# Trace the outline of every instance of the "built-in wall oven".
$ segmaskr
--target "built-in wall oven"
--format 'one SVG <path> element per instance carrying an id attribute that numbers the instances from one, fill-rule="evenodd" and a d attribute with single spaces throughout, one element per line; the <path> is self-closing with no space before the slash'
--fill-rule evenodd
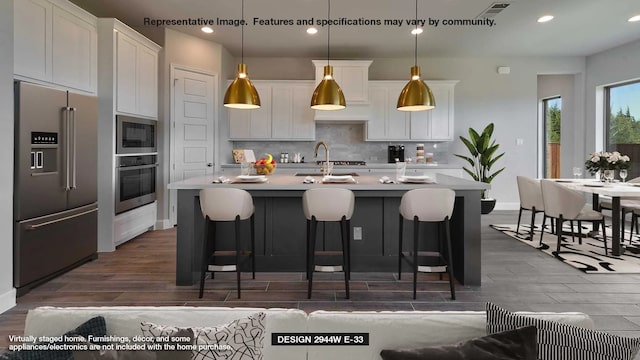
<path id="1" fill-rule="evenodd" d="M 153 153 L 157 152 L 157 140 L 156 133 L 157 121 L 121 115 L 116 115 L 116 154 Z"/>
<path id="2" fill-rule="evenodd" d="M 156 200 L 157 155 L 133 155 L 131 156 L 116 156 L 116 163 L 117 168 L 115 210 L 117 214 L 148 204 Z"/>

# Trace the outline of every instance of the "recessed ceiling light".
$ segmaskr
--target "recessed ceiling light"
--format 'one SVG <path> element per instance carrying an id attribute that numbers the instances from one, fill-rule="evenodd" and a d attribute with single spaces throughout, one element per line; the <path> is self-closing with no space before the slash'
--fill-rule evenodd
<path id="1" fill-rule="evenodd" d="M 313 27 L 308 27 L 306 31 L 307 33 L 312 35 L 317 33 L 318 32 L 317 28 Z"/>
<path id="2" fill-rule="evenodd" d="M 423 29 L 421 28 L 415 28 L 411 30 L 411 34 L 414 35 L 418 35 L 422 33 L 423 31 Z"/>
<path id="3" fill-rule="evenodd" d="M 537 22 L 542 23 L 547 22 L 553 19 L 555 17 L 551 15 L 545 15 L 539 18 L 538 18 Z"/>
<path id="4" fill-rule="evenodd" d="M 636 22 L 640 21 L 640 15 L 635 15 L 628 19 L 629 22 Z"/>
<path id="5" fill-rule="evenodd" d="M 208 34 L 213 33 L 214 31 L 213 29 L 207 26 L 201 28 L 201 31 Z"/>

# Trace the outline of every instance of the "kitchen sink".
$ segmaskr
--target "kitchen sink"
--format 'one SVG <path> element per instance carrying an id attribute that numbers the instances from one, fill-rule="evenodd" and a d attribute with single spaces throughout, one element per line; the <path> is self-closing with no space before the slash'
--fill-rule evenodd
<path id="1" fill-rule="evenodd" d="M 346 175 L 355 176 L 359 176 L 359 174 L 354 172 L 335 172 L 331 174 L 334 176 L 348 176 Z M 307 173 L 295 173 L 294 176 L 320 176 L 324 175 L 320 172 L 311 172 Z"/>

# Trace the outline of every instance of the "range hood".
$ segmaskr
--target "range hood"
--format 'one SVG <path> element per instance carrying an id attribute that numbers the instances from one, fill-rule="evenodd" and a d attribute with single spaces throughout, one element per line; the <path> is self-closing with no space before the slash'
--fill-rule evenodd
<path id="1" fill-rule="evenodd" d="M 370 115 L 368 91 L 368 70 L 372 60 L 331 60 L 329 63 L 333 68 L 334 77 L 344 93 L 346 102 L 346 108 L 342 110 L 329 111 L 315 110 L 315 115 L 314 119 L 317 121 L 336 122 L 360 122 L 367 121 Z M 327 60 L 312 60 L 316 70 L 316 86 L 323 79 L 324 73 L 324 66 L 327 65 Z"/>

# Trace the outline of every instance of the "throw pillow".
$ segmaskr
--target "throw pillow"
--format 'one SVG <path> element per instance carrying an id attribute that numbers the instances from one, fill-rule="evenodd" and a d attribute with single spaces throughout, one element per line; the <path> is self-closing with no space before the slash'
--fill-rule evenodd
<path id="1" fill-rule="evenodd" d="M 10 352 L 0 355 L 0 360 L 66 360 L 72 357 L 72 350 L 22 350 L 20 351 Z M 100 316 L 97 316 L 80 325 L 76 328 L 65 333 L 62 337 L 61 341 L 52 342 L 52 344 L 70 344 L 71 342 L 65 340 L 65 337 L 75 337 L 79 336 L 86 338 L 90 335 L 97 337 L 106 336 L 106 325 L 104 317 Z M 75 340 L 71 343 L 78 343 Z M 56 336 L 52 334 L 51 336 Z"/>
<path id="2" fill-rule="evenodd" d="M 73 351 L 73 360 L 190 360 L 192 353 L 191 349 L 185 350 L 164 350 L 164 344 L 168 344 L 170 349 L 178 344 L 185 345 L 192 345 L 194 340 L 194 335 L 192 329 L 181 329 L 172 335 L 176 338 L 188 338 L 188 341 L 179 341 L 170 338 L 168 342 L 157 343 L 163 346 L 163 350 L 152 350 L 148 347 L 138 350 L 99 350 Z"/>
<path id="3" fill-rule="evenodd" d="M 487 333 L 491 334 L 523 326 L 533 326 L 537 327 L 538 359 L 543 360 L 577 359 L 584 360 L 633 360 L 640 347 L 640 338 L 628 338 L 590 329 L 581 328 L 576 326 L 531 317 L 510 312 L 491 303 L 487 303 L 486 307 L 487 317 Z"/>
<path id="4" fill-rule="evenodd" d="M 266 313 L 260 312 L 246 317 L 235 320 L 227 324 L 211 327 L 191 327 L 194 333 L 196 350 L 193 351 L 193 360 L 220 359 L 249 360 L 263 360 L 262 352 L 264 344 Z M 141 325 L 142 335 L 147 336 L 172 336 L 183 328 L 156 324 L 143 321 Z"/>
<path id="5" fill-rule="evenodd" d="M 405 350 L 382 350 L 380 354 L 383 360 L 429 360 L 433 359 L 442 360 L 463 360 L 467 359 L 480 360 L 536 360 L 536 328 L 533 326 L 529 326 L 469 340 L 458 345 L 435 346 L 417 349 Z"/>

